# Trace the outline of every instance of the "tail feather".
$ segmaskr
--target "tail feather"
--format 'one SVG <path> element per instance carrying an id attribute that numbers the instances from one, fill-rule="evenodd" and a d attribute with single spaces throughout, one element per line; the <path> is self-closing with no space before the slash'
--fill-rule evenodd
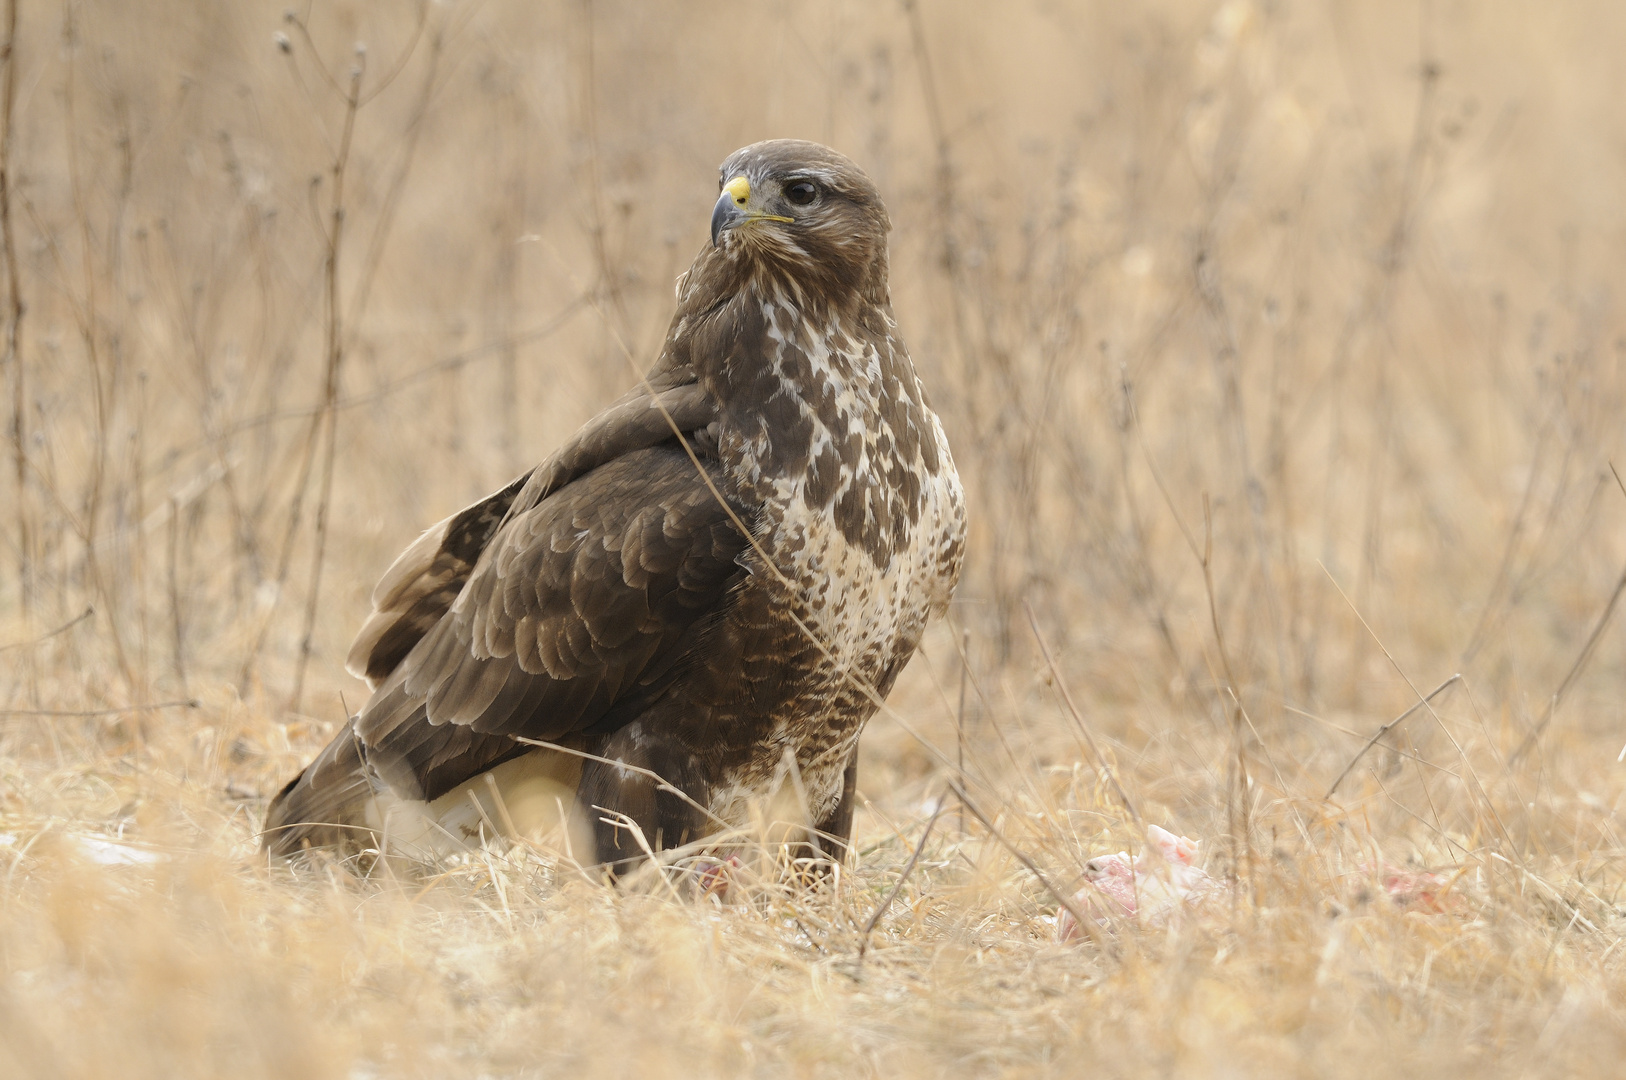
<path id="1" fill-rule="evenodd" d="M 366 810 L 373 794 L 351 721 L 309 765 L 271 800 L 261 837 L 263 850 L 276 856 L 289 856 L 309 846 L 357 850 L 376 846 L 376 838 Z"/>
<path id="2" fill-rule="evenodd" d="M 570 851 L 585 859 L 594 851 L 591 825 L 576 803 L 583 759 L 569 753 L 538 749 L 504 758 L 430 801 L 403 794 L 368 766 L 352 720 L 315 759 L 271 800 L 261 837 L 263 851 L 284 858 L 307 848 L 333 849 L 346 854 L 383 850 L 420 859 L 452 854 L 480 844 L 493 830 L 532 838 L 555 837 Z M 458 731 L 447 725 L 432 731 Z"/>

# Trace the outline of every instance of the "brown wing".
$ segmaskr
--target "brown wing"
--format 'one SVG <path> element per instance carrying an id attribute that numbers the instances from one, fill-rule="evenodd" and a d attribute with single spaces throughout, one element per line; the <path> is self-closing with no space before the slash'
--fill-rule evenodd
<path id="1" fill-rule="evenodd" d="M 507 514 L 515 498 L 533 474 L 528 472 L 498 491 L 430 528 L 395 560 L 375 588 L 372 599 L 374 610 L 355 638 L 346 660 L 346 669 L 375 688 L 450 607 L 489 540 Z"/>
<path id="2" fill-rule="evenodd" d="M 673 424 L 684 433 L 702 431 L 716 421 L 715 406 L 697 386 L 689 382 L 673 386 L 638 387 L 592 420 L 546 462 L 495 493 L 433 526 L 396 559 L 373 590 L 373 611 L 355 638 L 347 657 L 347 669 L 375 689 L 450 608 L 498 527 L 512 512 L 536 505 L 557 489 L 619 455 L 673 439 Z"/>
<path id="3" fill-rule="evenodd" d="M 347 667 L 375 687 L 375 697 L 308 767 L 276 796 L 268 809 L 263 843 L 275 854 L 289 854 L 307 841 L 316 846 L 339 844 L 366 833 L 359 810 L 373 793 L 383 765 L 402 794 L 444 790 L 527 748 L 506 735 L 485 733 L 465 724 L 430 724 L 421 698 L 413 698 L 392 675 L 436 627 L 449 627 L 436 641 L 436 662 L 455 674 L 458 628 L 505 622 L 494 610 L 481 621 L 470 620 L 501 595 L 493 589 L 523 591 L 523 573 L 554 574 L 531 583 L 534 595 L 573 595 L 560 576 L 562 566 L 541 550 L 525 555 L 521 532 L 546 547 L 566 539 L 541 527 L 569 505 L 569 517 L 599 498 L 622 501 L 603 516 L 601 536 L 622 528 L 613 556 L 580 555 L 584 573 L 608 572 L 626 550 L 633 554 L 621 587 L 606 583 L 607 593 L 629 611 L 627 589 L 642 588 L 652 617 L 668 619 L 666 634 L 648 660 L 700 617 L 701 594 L 720 602 L 727 584 L 714 588 L 713 578 L 735 572 L 731 541 L 708 526 L 676 489 L 706 490 L 689 459 L 674 443 L 674 427 L 704 446 L 715 435 L 716 405 L 694 384 L 692 371 L 681 367 L 660 372 L 589 422 L 543 465 L 430 529 L 391 565 L 374 591 L 374 609 L 347 657 Z M 642 633 L 620 657 L 600 656 L 600 667 L 562 693 L 539 691 L 535 701 L 565 702 L 579 719 L 597 702 L 631 706 L 630 688 L 653 692 L 656 674 L 637 665 L 649 635 Z M 598 478 L 594 471 L 663 443 L 660 465 L 630 484 Z M 482 570 L 481 599 L 454 621 L 448 615 L 498 535 L 505 569 Z M 669 536 L 663 511 L 659 538 L 645 538 L 632 526 L 664 497 L 675 514 Z M 576 632 L 557 623 L 549 631 L 568 650 Z M 368 748 L 357 730 L 364 720 L 384 745 Z M 537 621 L 512 620 L 508 633 L 529 635 Z M 594 615 L 592 624 L 605 634 L 617 616 Z M 432 668 L 416 659 L 405 668 L 423 676 Z M 568 704 L 592 681 L 590 701 Z M 561 495 L 565 498 L 554 511 L 540 510 Z M 626 478 L 624 463 L 608 475 Z M 694 558 L 686 556 L 685 542 L 696 547 Z M 523 695 L 517 679 L 509 694 Z M 674 577 L 657 580 L 664 566 Z"/>
<path id="4" fill-rule="evenodd" d="M 532 508 L 514 512 L 492 540 L 448 614 L 424 636 L 364 707 L 354 724 L 368 764 L 398 795 L 431 799 L 526 747 L 509 735 L 554 741 L 581 732 L 612 730 L 644 711 L 681 671 L 745 572 L 736 560 L 747 543 L 684 452 L 670 444 L 628 453 L 569 483 Z"/>

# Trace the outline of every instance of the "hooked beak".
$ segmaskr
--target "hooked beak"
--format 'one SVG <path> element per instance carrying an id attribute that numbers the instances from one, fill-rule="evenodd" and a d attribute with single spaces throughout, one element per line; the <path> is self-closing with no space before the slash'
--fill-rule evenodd
<path id="1" fill-rule="evenodd" d="M 794 223 L 794 219 L 786 216 L 770 214 L 751 207 L 751 187 L 747 178 L 742 175 L 733 178 L 726 184 L 714 208 L 711 220 L 711 240 L 714 247 L 719 246 L 721 234 L 725 231 L 752 221 L 765 220 L 786 223 Z"/>

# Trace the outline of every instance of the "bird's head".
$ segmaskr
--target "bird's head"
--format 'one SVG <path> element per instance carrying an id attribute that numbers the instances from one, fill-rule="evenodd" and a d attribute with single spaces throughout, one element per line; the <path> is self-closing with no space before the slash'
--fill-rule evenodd
<path id="1" fill-rule="evenodd" d="M 890 221 L 873 182 L 852 160 L 820 144 L 796 140 L 772 140 L 749 145 L 729 155 L 720 169 L 720 194 L 711 218 L 711 243 L 721 257 L 786 276 L 804 285 L 862 293 L 885 302 L 887 244 Z"/>

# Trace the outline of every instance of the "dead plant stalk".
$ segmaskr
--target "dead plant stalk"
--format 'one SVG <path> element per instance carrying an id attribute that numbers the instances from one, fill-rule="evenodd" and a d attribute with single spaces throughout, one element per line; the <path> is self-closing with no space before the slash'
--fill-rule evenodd
<path id="1" fill-rule="evenodd" d="M 312 440 L 321 439 L 324 448 L 319 492 L 316 509 L 310 581 L 289 709 L 298 712 L 313 641 L 326 548 L 336 452 L 337 398 L 345 351 L 343 335 L 339 274 L 346 219 L 345 182 L 357 113 L 360 107 L 366 55 L 358 46 L 345 99 L 344 121 L 340 143 L 331 168 L 332 180 L 324 273 L 326 357 L 321 411 L 311 429 Z M 314 441 L 307 449 L 307 457 L 315 446 Z"/>
<path id="2" fill-rule="evenodd" d="M 0 57 L 5 71 L 0 86 L 0 236 L 7 280 L 4 361 L 10 374 L 12 406 L 11 440 L 16 500 L 14 504 L 17 529 L 19 608 L 26 626 L 31 617 L 33 604 L 33 533 L 27 495 L 28 462 L 25 369 L 19 346 L 23 313 L 11 198 L 17 54 L 16 47 L 18 0 L 6 0 L 6 38 Z"/>

